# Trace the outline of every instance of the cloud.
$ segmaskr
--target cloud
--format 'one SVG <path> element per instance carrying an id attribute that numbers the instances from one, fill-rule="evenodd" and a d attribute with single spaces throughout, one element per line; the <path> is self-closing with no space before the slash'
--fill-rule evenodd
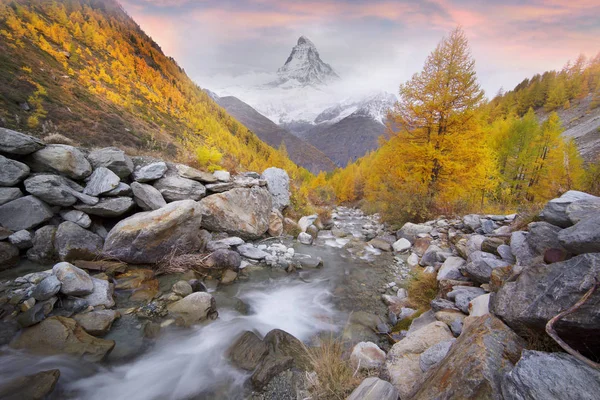
<path id="1" fill-rule="evenodd" d="M 283 64 L 298 36 L 305 34 L 315 42 L 324 60 L 346 76 L 361 74 L 380 77 L 380 81 L 394 92 L 398 85 L 420 69 L 427 55 L 450 29 L 461 24 L 470 40 L 483 87 L 492 94 L 500 87 L 510 88 L 527 76 L 550 69 L 560 68 L 569 59 L 574 59 L 581 52 L 593 55 L 600 50 L 597 39 L 600 35 L 600 2 L 596 0 L 509 0 L 500 2 L 475 0 L 374 0 L 370 1 L 348 0 L 297 1 L 292 0 L 125 0 L 124 7 L 161 46 L 166 53 L 175 57 L 191 76 L 202 76 L 206 82 L 198 82 L 207 86 L 211 84 L 210 76 L 240 76 L 250 72 L 273 72 Z"/>

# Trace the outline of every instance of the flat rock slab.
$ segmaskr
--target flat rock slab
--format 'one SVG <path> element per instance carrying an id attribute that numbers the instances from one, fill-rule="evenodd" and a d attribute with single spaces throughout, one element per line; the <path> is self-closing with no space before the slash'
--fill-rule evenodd
<path id="1" fill-rule="evenodd" d="M 99 167 L 94 170 L 90 177 L 88 178 L 88 182 L 85 189 L 84 188 L 84 193 L 91 196 L 97 196 L 104 193 L 109 192 L 114 189 L 118 186 L 120 182 L 120 178 L 113 172 L 109 169 L 105 167 Z"/>
<path id="2" fill-rule="evenodd" d="M 83 228 L 74 222 L 66 221 L 59 225 L 54 238 L 54 246 L 58 254 L 61 261 L 86 260 L 92 260 L 101 254 L 103 246 L 103 239 L 94 233 Z"/>
<path id="3" fill-rule="evenodd" d="M 88 159 L 92 166 L 96 169 L 100 167 L 104 167 L 107 168 L 113 172 L 120 178 L 126 178 L 133 172 L 134 166 L 132 160 L 120 149 L 113 147 L 94 150 L 88 155 Z"/>
<path id="4" fill-rule="evenodd" d="M 29 154 L 41 149 L 45 146 L 41 140 L 36 138 L 19 132 L 4 128 L 0 128 L 0 152 L 18 155 L 24 155 Z"/>
<path id="5" fill-rule="evenodd" d="M 49 394 L 52 393 L 60 376 L 60 369 L 54 369 L 39 372 L 35 374 L 16 378 L 13 379 L 0 385 L 0 398 L 7 400 L 41 400 L 46 399 Z"/>
<path id="6" fill-rule="evenodd" d="M 93 205 L 98 203 L 98 198 L 81 193 L 83 189 L 80 185 L 64 177 L 52 174 L 37 174 L 29 178 L 24 181 L 26 191 L 51 205 L 57 205 L 65 207 L 73 205 L 78 200 L 85 204 Z"/>
<path id="7" fill-rule="evenodd" d="M 0 186 L 15 186 L 23 179 L 28 175 L 29 175 L 30 169 L 27 165 L 18 161 L 10 159 L 0 155 Z"/>
<path id="8" fill-rule="evenodd" d="M 52 172 L 60 174 L 76 180 L 84 179 L 92 173 L 92 168 L 85 156 L 80 150 L 72 146 L 56 144 L 50 144 L 27 157 L 26 161 L 33 171 L 38 172 Z"/>
<path id="9" fill-rule="evenodd" d="M 26 230 L 31 229 L 51 219 L 54 215 L 49 206 L 34 196 L 22 197 L 0 206 L 0 225 L 13 231 Z"/>
<path id="10" fill-rule="evenodd" d="M 134 200 L 128 197 L 116 197 L 112 198 L 103 198 L 95 205 L 76 205 L 75 209 L 82 211 L 88 214 L 108 218 L 113 218 L 121 216 L 131 210 L 134 206 Z"/>
<path id="11" fill-rule="evenodd" d="M 153 185 L 162 195 L 165 200 L 170 202 L 189 199 L 197 201 L 206 195 L 206 188 L 200 183 L 194 180 L 180 177 L 176 175 L 167 175 L 157 180 Z"/>
<path id="12" fill-rule="evenodd" d="M 136 204 L 144 211 L 153 211 L 165 206 L 167 204 L 165 200 L 159 190 L 154 187 L 150 185 L 137 182 L 133 182 L 131 186 Z"/>
<path id="13" fill-rule="evenodd" d="M 19 199 L 17 198 L 23 197 L 23 195 L 22 191 L 18 188 L 13 188 L 4 187 L 0 188 L 0 205 L 2 205 L 14 200 Z"/>

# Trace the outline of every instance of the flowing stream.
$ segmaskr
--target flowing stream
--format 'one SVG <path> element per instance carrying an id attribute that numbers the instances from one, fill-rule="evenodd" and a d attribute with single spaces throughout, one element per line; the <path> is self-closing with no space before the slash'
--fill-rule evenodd
<path id="1" fill-rule="evenodd" d="M 135 355 L 124 361 L 114 361 L 98 365 L 63 356 L 35 356 L 5 348 L 0 354 L 0 382 L 16 377 L 54 368 L 61 369 L 61 378 L 52 398 L 65 398 L 98 400 L 139 399 L 238 399 L 246 397 L 249 392 L 245 383 L 250 374 L 235 368 L 227 361 L 226 351 L 245 330 L 254 331 L 263 336 L 275 327 L 288 332 L 306 343 L 311 343 L 322 331 L 340 334 L 347 324 L 352 311 L 362 310 L 381 315 L 385 310 L 379 299 L 378 288 L 386 285 L 386 274 L 393 257 L 388 253 L 383 255 L 363 244 L 359 255 L 340 247 L 345 245 L 355 236 L 361 236 L 358 231 L 363 220 L 348 217 L 340 224 L 350 232 L 349 238 L 340 239 L 326 233 L 321 236 L 316 246 L 295 245 L 296 252 L 321 257 L 325 267 L 289 275 L 266 268 L 252 273 L 249 280 L 218 289 L 217 298 L 218 319 L 187 329 L 172 327 L 163 330 L 161 336 L 149 346 L 140 346 Z M 240 312 L 236 306 L 242 301 L 247 312 Z M 121 330 L 121 336 L 126 343 L 128 337 L 127 330 Z"/>

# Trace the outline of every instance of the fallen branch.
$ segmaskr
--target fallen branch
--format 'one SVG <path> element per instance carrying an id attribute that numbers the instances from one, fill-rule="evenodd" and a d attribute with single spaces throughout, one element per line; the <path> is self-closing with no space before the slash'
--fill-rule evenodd
<path id="1" fill-rule="evenodd" d="M 560 320 L 566 316 L 578 310 L 592 295 L 600 285 L 600 284 L 596 278 L 595 283 L 584 295 L 578 302 L 568 309 L 560 313 L 548 321 L 546 325 L 546 333 L 567 352 L 579 360 L 592 367 L 593 368 L 600 369 L 600 364 L 589 359 L 570 346 L 560 338 L 554 328 L 554 325 Z"/>

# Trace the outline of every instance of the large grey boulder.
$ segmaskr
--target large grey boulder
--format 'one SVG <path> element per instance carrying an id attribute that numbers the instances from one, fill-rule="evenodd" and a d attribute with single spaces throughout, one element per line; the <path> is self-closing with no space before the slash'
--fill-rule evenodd
<path id="1" fill-rule="evenodd" d="M 0 186 L 15 186 L 30 173 L 30 168 L 25 164 L 15 160 L 10 159 L 0 155 Z"/>
<path id="2" fill-rule="evenodd" d="M 578 222 L 573 226 L 565 229 L 558 233 L 557 238 L 560 243 L 565 249 L 574 254 L 590 253 L 595 252 L 600 252 L 600 213 L 595 213 L 595 215 Z"/>
<path id="3" fill-rule="evenodd" d="M 528 232 L 520 231 L 516 231 L 511 234 L 510 248 L 512 253 L 515 258 L 518 265 L 524 266 L 528 265 L 535 259 L 536 255 L 535 251 L 531 247 L 527 238 L 529 234 Z"/>
<path id="4" fill-rule="evenodd" d="M 370 377 L 364 379 L 361 383 L 351 394 L 346 400 L 397 400 L 399 396 L 398 391 L 392 384 L 376 377 Z"/>
<path id="5" fill-rule="evenodd" d="M 398 239 L 402 238 L 406 239 L 412 243 L 417 239 L 419 234 L 426 234 L 430 233 L 433 229 L 433 227 L 428 225 L 409 223 L 404 224 L 402 228 L 398 231 L 397 231 L 396 235 Z"/>
<path id="6" fill-rule="evenodd" d="M 257 260 L 262 260 L 269 254 L 249 243 L 245 243 L 238 246 L 237 251 L 243 256 L 247 258 Z"/>
<path id="7" fill-rule="evenodd" d="M 32 297 L 38 301 L 43 301 L 48 300 L 57 294 L 60 290 L 62 286 L 61 282 L 56 275 L 50 275 L 42 280 L 42 281 L 35 286 L 32 292 Z"/>
<path id="8" fill-rule="evenodd" d="M 22 192 L 19 188 L 0 187 L 0 205 L 2 205 L 17 199 L 24 196 Z"/>
<path id="9" fill-rule="evenodd" d="M 94 307 L 98 307 L 111 308 L 115 306 L 115 302 L 113 297 L 114 289 L 114 285 L 105 280 L 91 277 L 93 288 L 92 293 L 86 296 L 83 296 L 82 299 L 86 302 L 88 306 Z"/>
<path id="10" fill-rule="evenodd" d="M 553 249 L 562 250 L 562 246 L 558 239 L 558 235 L 562 228 L 543 221 L 541 222 L 533 222 L 528 225 L 529 234 L 526 239 L 529 245 L 537 254 L 542 255 L 548 250 Z"/>
<path id="11" fill-rule="evenodd" d="M 56 205 L 66 207 L 73 205 L 79 200 L 85 204 L 93 205 L 98 203 L 98 198 L 81 193 L 83 189 L 80 185 L 64 177 L 52 174 L 38 174 L 28 178 L 24 182 L 26 191 L 46 202 L 52 205 Z"/>
<path id="12" fill-rule="evenodd" d="M 465 215 L 463 218 L 463 224 L 470 228 L 472 231 L 476 231 L 480 228 L 482 227 L 482 222 L 480 216 L 476 214 L 468 214 L 470 215 Z"/>
<path id="13" fill-rule="evenodd" d="M 217 178 L 211 173 L 198 170 L 183 164 L 176 164 L 175 168 L 180 177 L 195 180 L 204 183 L 213 183 L 217 182 Z"/>
<path id="14" fill-rule="evenodd" d="M 462 333 L 451 347 L 448 353 L 438 365 L 430 370 L 424 380 L 425 382 L 411 398 L 413 400 L 449 399 L 487 399 L 502 400 L 501 387 L 503 377 L 506 372 L 510 371 L 518 360 L 525 343 L 521 338 L 498 319 L 489 314 L 481 317 L 470 317 L 465 320 L 465 325 Z"/>
<path id="15" fill-rule="evenodd" d="M 517 331 L 538 332 L 544 336 L 546 322 L 559 313 L 573 306 L 593 284 L 594 278 L 600 276 L 600 253 L 590 253 L 577 256 L 569 260 L 546 265 L 540 264 L 529 266 L 513 281 L 506 282 L 492 297 L 490 303 L 490 310 Z M 577 312 L 566 316 L 555 325 L 559 336 L 581 352 L 600 353 L 600 308 L 596 305 L 600 304 L 600 292 L 597 291 Z"/>
<path id="16" fill-rule="evenodd" d="M 201 247 L 200 228 L 202 221 L 202 214 L 200 204 L 190 199 L 171 203 L 155 211 L 138 213 L 119 222 L 109 233 L 105 241 L 103 252 L 104 256 L 135 264 L 154 263 L 161 261 L 175 250 L 185 253 L 194 253 Z"/>
<path id="17" fill-rule="evenodd" d="M 167 166 L 165 162 L 159 161 L 148 163 L 146 164 L 144 163 L 136 165 L 134 170 L 132 174 L 132 178 L 136 181 L 141 183 L 153 181 L 159 179 L 164 175 L 167 170 Z"/>
<path id="18" fill-rule="evenodd" d="M 286 171 L 279 168 L 272 167 L 265 170 L 262 174 L 262 179 L 267 180 L 267 187 L 272 197 L 272 207 L 281 211 L 290 204 L 290 179 Z"/>
<path id="19" fill-rule="evenodd" d="M 13 231 L 28 230 L 33 228 L 51 219 L 54 215 L 49 206 L 34 196 L 26 196 L 12 201 L 0 206 L 0 225 Z"/>
<path id="20" fill-rule="evenodd" d="M 131 210 L 134 206 L 134 200 L 128 197 L 113 197 L 111 198 L 102 198 L 97 204 L 93 205 L 80 204 L 75 206 L 74 208 L 80 211 L 82 211 L 88 214 L 108 218 L 112 218 L 121 216 Z"/>
<path id="21" fill-rule="evenodd" d="M 222 231 L 246 239 L 257 239 L 267 232 L 269 225 L 269 218 L 272 207 L 271 196 L 266 189 L 258 187 L 250 188 L 237 188 L 223 193 L 215 194 L 206 197 L 200 201 L 203 216 L 202 225 L 205 229 L 212 231 Z"/>
<path id="22" fill-rule="evenodd" d="M 0 128 L 0 152 L 18 155 L 24 155 L 32 153 L 44 147 L 44 143 L 40 140 L 31 136 L 18 132 L 4 128 Z"/>
<path id="23" fill-rule="evenodd" d="M 54 245 L 57 250 L 59 257 L 61 261 L 86 260 L 93 260 L 101 253 L 103 244 L 103 239 L 94 233 L 85 229 L 73 222 L 65 221 L 59 225 L 55 235 Z"/>
<path id="24" fill-rule="evenodd" d="M 88 334 L 95 336 L 104 336 L 109 332 L 115 319 L 119 316 L 119 312 L 112 310 L 99 310 L 90 312 L 77 314 L 73 318 Z"/>
<path id="25" fill-rule="evenodd" d="M 120 149 L 112 147 L 105 148 L 94 150 L 88 155 L 88 159 L 94 169 L 98 169 L 99 167 L 103 167 L 107 168 L 116 174 L 121 179 L 128 177 L 133 172 L 134 166 L 132 160 Z"/>
<path id="26" fill-rule="evenodd" d="M 575 201 L 568 205 L 566 209 L 566 214 L 573 225 L 583 220 L 591 218 L 600 214 L 600 198 L 596 198 L 594 199 L 587 199 Z"/>
<path id="27" fill-rule="evenodd" d="M 137 182 L 133 182 L 131 185 L 135 202 L 142 210 L 147 211 L 152 211 L 161 208 L 167 204 L 161 193 L 154 187 L 150 185 Z"/>
<path id="28" fill-rule="evenodd" d="M 206 195 L 206 188 L 200 183 L 194 180 L 180 177 L 176 175 L 167 175 L 155 181 L 153 185 L 161 194 L 165 200 L 169 202 L 189 199 L 198 201 Z"/>
<path id="29" fill-rule="evenodd" d="M 52 263 L 58 260 L 58 254 L 54 245 L 55 235 L 57 230 L 57 226 L 48 225 L 40 228 L 35 232 L 33 239 L 33 247 L 27 251 L 27 258 L 32 261 L 42 264 Z"/>
<path id="30" fill-rule="evenodd" d="M 104 167 L 97 167 L 93 172 L 89 178 L 86 186 L 84 190 L 84 193 L 91 196 L 97 196 L 104 193 L 109 192 L 117 188 L 120 182 L 120 178 L 113 172 L 109 169 Z"/>
<path id="31" fill-rule="evenodd" d="M 567 213 L 567 207 L 574 202 L 581 200 L 600 200 L 598 197 L 583 192 L 571 190 L 565 193 L 560 197 L 549 201 L 540 214 L 541 219 L 554 225 L 564 228 L 571 226 L 573 224 Z"/>
<path id="32" fill-rule="evenodd" d="M 0 398 L 7 400 L 19 400 L 23 399 L 32 400 L 39 400 L 46 399 L 54 390 L 60 376 L 60 369 L 44 370 L 31 375 L 17 377 L 4 382 L 0 386 Z"/>
<path id="33" fill-rule="evenodd" d="M 80 296 L 90 295 L 93 291 L 93 283 L 91 277 L 83 270 L 67 262 L 62 262 L 55 265 L 52 269 L 53 274 L 61 282 L 60 291 L 63 295 Z"/>
<path id="34" fill-rule="evenodd" d="M 11 268 L 17 265 L 19 261 L 19 249 L 15 246 L 7 242 L 0 242 L 0 271 L 6 269 Z"/>
<path id="35" fill-rule="evenodd" d="M 51 172 L 60 174 L 76 180 L 84 179 L 92 173 L 92 167 L 82 152 L 76 148 L 72 146 L 57 144 L 51 144 L 37 151 L 29 156 L 26 161 L 33 171 L 38 172 Z"/>
<path id="36" fill-rule="evenodd" d="M 600 393 L 600 371 L 587 365 L 567 353 L 549 353 L 525 350 L 520 359 L 513 369 L 505 374 L 502 384 L 502 394 L 506 400 L 560 399 L 565 400 L 597 399 Z"/>

